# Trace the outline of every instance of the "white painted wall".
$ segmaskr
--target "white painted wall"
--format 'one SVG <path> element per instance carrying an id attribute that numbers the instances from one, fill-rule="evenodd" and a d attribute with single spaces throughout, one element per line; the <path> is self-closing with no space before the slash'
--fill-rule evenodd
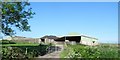
<path id="1" fill-rule="evenodd" d="M 81 36 L 81 41 L 80 42 L 81 44 L 90 45 L 97 45 L 98 44 L 98 40 L 93 38 L 89 38 L 87 37 Z M 94 43 L 92 42 L 95 41 Z"/>

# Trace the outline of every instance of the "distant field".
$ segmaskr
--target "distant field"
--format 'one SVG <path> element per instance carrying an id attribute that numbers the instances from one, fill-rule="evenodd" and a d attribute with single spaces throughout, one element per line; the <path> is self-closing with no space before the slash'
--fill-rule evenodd
<path id="1" fill-rule="evenodd" d="M 106 45 L 117 45 L 119 44 L 111 43 L 101 43 L 99 44 Z"/>
<path id="2" fill-rule="evenodd" d="M 3 44 L 1 45 L 0 46 L 38 46 L 40 44 Z"/>
<path id="3" fill-rule="evenodd" d="M 119 44 L 115 44 L 109 43 L 100 43 L 100 45 L 105 46 L 117 47 L 119 47 Z"/>
<path id="4" fill-rule="evenodd" d="M 16 42 L 15 42 L 7 40 L 1 40 L 0 42 L 0 46 L 38 46 L 40 44 L 36 43 L 31 43 L 25 42 L 27 43 L 23 42 L 18 42 L 20 43 Z"/>

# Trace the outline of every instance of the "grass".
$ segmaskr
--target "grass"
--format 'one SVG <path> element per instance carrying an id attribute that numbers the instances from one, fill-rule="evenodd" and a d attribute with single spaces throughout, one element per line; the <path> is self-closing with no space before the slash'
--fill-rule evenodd
<path id="1" fill-rule="evenodd" d="M 7 46 L 5 47 L 10 46 L 38 46 L 40 44 L 38 43 L 34 43 L 22 42 L 14 42 L 10 40 L 11 41 L 7 40 L 1 40 L 0 42 L 0 46 Z"/>
<path id="2" fill-rule="evenodd" d="M 38 46 L 40 44 L 3 44 L 1 45 L 0 46 Z"/>
<path id="3" fill-rule="evenodd" d="M 69 51 L 70 52 L 68 48 L 67 47 L 64 49 L 65 50 L 60 53 L 60 58 L 63 58 L 68 55 Z"/>

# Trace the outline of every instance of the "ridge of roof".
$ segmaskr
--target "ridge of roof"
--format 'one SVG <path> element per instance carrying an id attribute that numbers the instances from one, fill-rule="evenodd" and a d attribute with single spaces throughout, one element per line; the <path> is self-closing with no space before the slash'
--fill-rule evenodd
<path id="1" fill-rule="evenodd" d="M 48 38 L 51 39 L 57 39 L 59 37 L 52 35 L 46 35 L 40 38 L 43 39 Z"/>
<path id="2" fill-rule="evenodd" d="M 89 38 L 95 39 L 99 40 L 97 38 L 86 35 L 66 35 L 62 37 L 69 36 L 81 36 Z"/>

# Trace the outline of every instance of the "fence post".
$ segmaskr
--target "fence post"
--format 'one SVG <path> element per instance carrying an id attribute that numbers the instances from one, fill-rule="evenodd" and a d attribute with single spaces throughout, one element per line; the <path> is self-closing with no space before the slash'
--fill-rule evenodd
<path id="1" fill-rule="evenodd" d="M 26 50 L 25 54 L 27 54 L 27 47 Z"/>

